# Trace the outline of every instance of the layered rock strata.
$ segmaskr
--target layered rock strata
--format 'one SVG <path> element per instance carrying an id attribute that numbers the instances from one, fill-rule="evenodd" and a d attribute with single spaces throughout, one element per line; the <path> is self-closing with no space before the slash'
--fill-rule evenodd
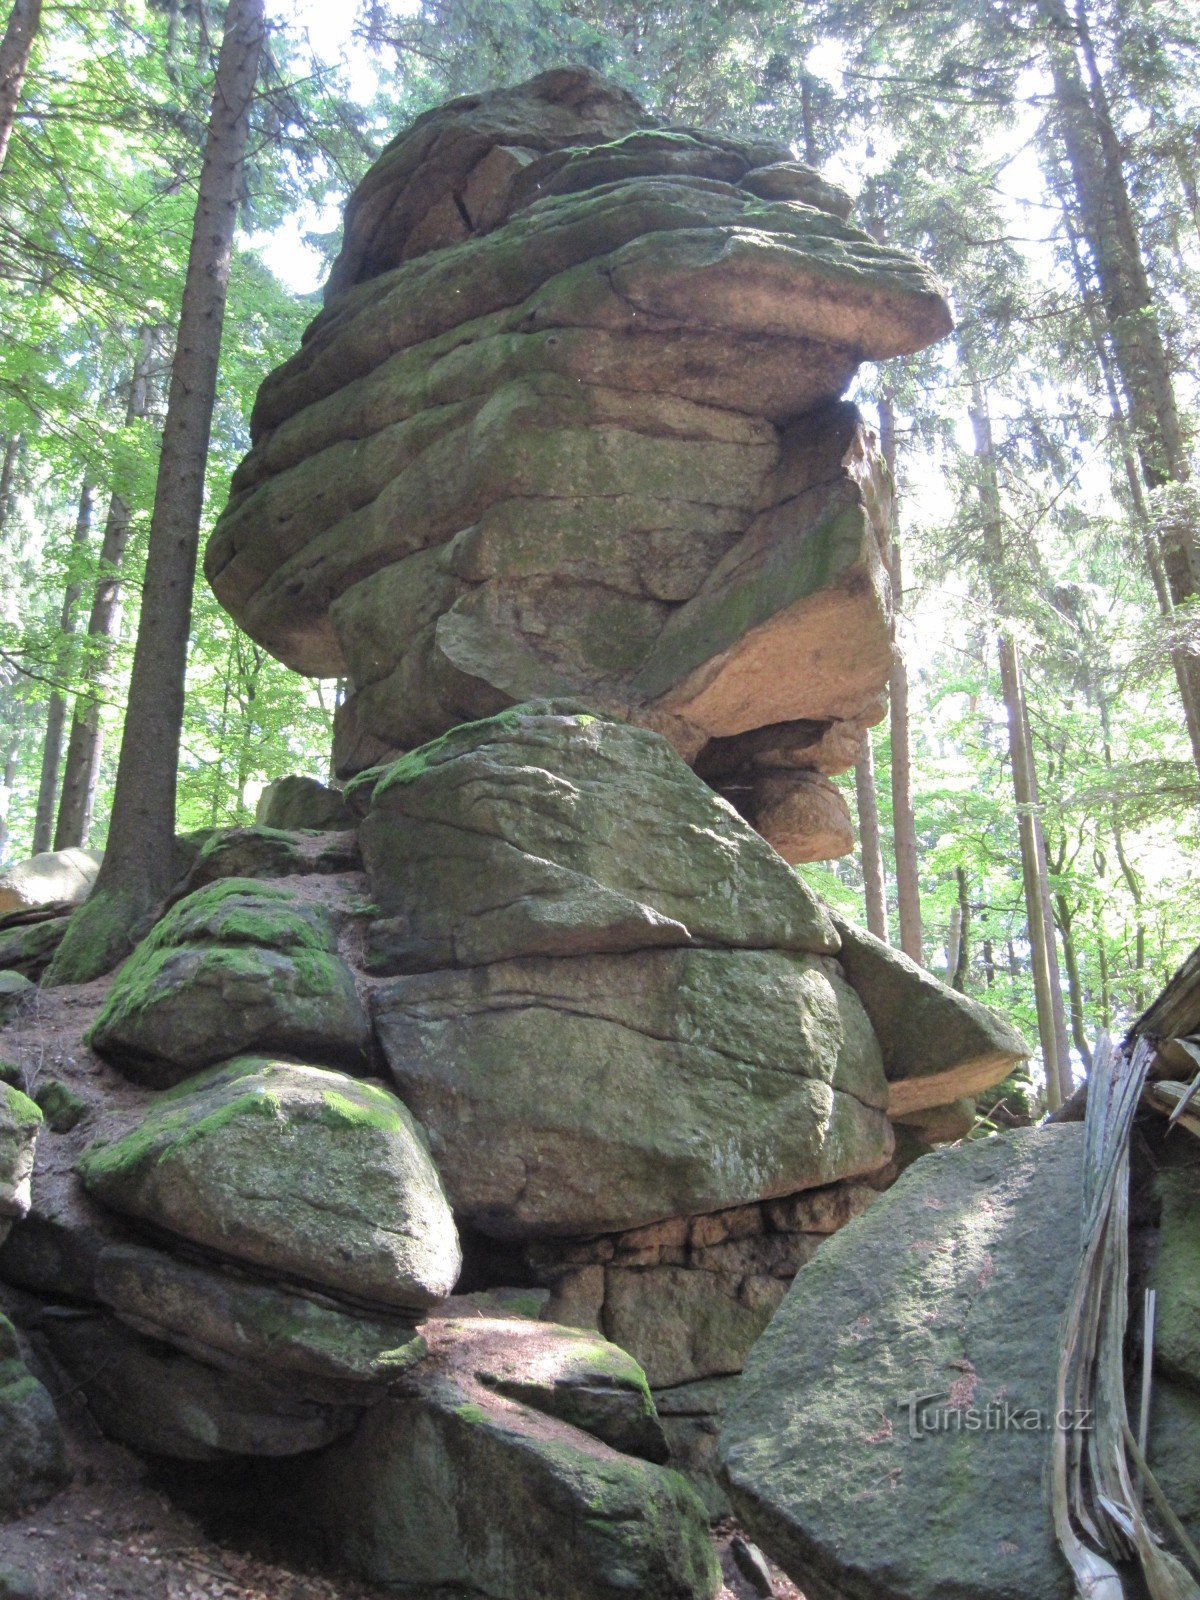
<path id="1" fill-rule="evenodd" d="M 843 852 L 851 846 L 846 810 L 825 777 L 850 765 L 863 728 L 880 717 L 891 655 L 885 549 L 890 491 L 870 437 L 842 394 L 860 362 L 909 353 L 945 335 L 951 323 L 940 287 L 919 264 L 848 223 L 849 199 L 780 145 L 665 126 L 623 92 L 581 69 L 560 69 L 514 89 L 461 99 L 424 116 L 389 146 L 349 201 L 344 248 L 301 350 L 263 384 L 254 413 L 252 446 L 208 547 L 205 568 L 220 600 L 258 641 L 301 672 L 349 677 L 354 690 L 339 712 L 336 755 L 343 775 L 532 696 L 576 694 L 665 732 L 684 755 L 721 767 L 725 789 L 792 861 Z"/>

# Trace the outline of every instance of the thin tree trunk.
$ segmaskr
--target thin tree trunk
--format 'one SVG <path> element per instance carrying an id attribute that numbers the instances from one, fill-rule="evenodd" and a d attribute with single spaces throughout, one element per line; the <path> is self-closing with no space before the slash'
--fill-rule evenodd
<path id="1" fill-rule="evenodd" d="M 40 24 L 42 0 L 15 0 L 0 47 L 0 168 L 3 167 L 34 39 Z"/>
<path id="2" fill-rule="evenodd" d="M 970 943 L 971 913 L 968 878 L 964 868 L 960 865 L 956 870 L 958 920 L 958 944 L 955 960 L 951 967 L 950 984 L 955 990 L 965 993 L 967 976 L 970 966 Z"/>
<path id="3" fill-rule="evenodd" d="M 14 494 L 14 480 L 21 449 L 22 440 L 20 434 L 13 434 L 6 439 L 3 454 L 0 458 L 0 536 L 4 532 L 12 509 Z"/>
<path id="4" fill-rule="evenodd" d="M 979 469 L 978 489 L 983 525 L 988 580 L 1000 624 L 998 642 L 1002 695 L 1006 713 L 1011 764 L 1038 1027 L 1050 1109 L 1056 1109 L 1065 1097 L 1062 1084 L 1069 1075 L 1069 1062 L 1060 1061 L 1059 1038 L 1065 1034 L 1065 1023 L 1058 1025 L 1063 1000 L 1051 977 L 1050 947 L 1054 935 L 1046 917 L 1044 841 L 1040 850 L 1037 807 L 1017 644 L 1004 617 L 1006 581 L 999 482 L 996 476 L 990 418 L 982 386 L 965 352 L 962 359 L 971 379 L 970 417 Z"/>
<path id="5" fill-rule="evenodd" d="M 884 871 L 872 740 L 869 731 L 864 733 L 855 770 L 856 797 L 859 822 L 860 848 L 868 931 L 887 943 L 889 935 Z"/>
<path id="6" fill-rule="evenodd" d="M 1084 998 L 1074 937 L 1073 919 L 1065 896 L 1060 892 L 1056 897 L 1057 924 L 1062 939 L 1070 1008 L 1070 1019 L 1072 1039 L 1087 1072 L 1091 1073 L 1092 1055 L 1086 1032 Z"/>
<path id="7" fill-rule="evenodd" d="M 67 642 L 75 630 L 76 611 L 83 585 L 77 576 L 69 576 L 65 589 L 60 621 L 61 640 L 57 655 L 57 682 L 49 697 L 33 838 L 33 852 L 37 854 L 51 849 L 68 696 L 62 683 L 70 671 L 70 657 Z M 79 554 L 90 538 L 93 499 L 91 486 L 85 482 L 81 491 L 73 540 L 72 567 L 76 566 Z"/>
<path id="8" fill-rule="evenodd" d="M 890 705 L 891 781 L 893 805 L 893 835 L 900 945 L 903 952 L 920 965 L 924 957 L 919 885 L 918 858 L 912 788 L 908 674 L 902 651 L 894 638 L 893 663 L 889 679 Z M 894 486 L 896 475 L 895 411 L 889 395 L 879 400 L 881 450 Z M 894 613 L 899 613 L 903 598 L 902 552 L 895 536 L 895 511 L 893 502 L 893 534 L 889 563 Z"/>
<path id="9" fill-rule="evenodd" d="M 90 898 L 74 916 L 49 972 L 51 982 L 81 981 L 111 968 L 128 950 L 172 884 L 176 793 L 187 652 L 206 466 L 241 177 L 264 28 L 263 0 L 230 0 L 206 139 L 157 480 L 140 617 L 106 855 Z"/>
<path id="10" fill-rule="evenodd" d="M 90 830 L 103 745 L 102 699 L 110 677 L 120 629 L 122 606 L 120 572 L 131 530 L 130 508 L 119 494 L 111 494 L 103 534 L 99 568 L 87 631 L 91 651 L 84 659 L 81 688 L 75 699 L 54 843 L 56 849 L 85 845 Z M 126 427 L 147 415 L 151 397 L 150 373 L 156 345 L 155 330 L 148 325 L 140 329 L 125 418 Z"/>
<path id="11" fill-rule="evenodd" d="M 12 735 L 5 751 L 2 776 L 0 783 L 0 863 L 4 860 L 10 835 L 9 816 L 12 794 L 19 767 L 20 738 L 16 735 Z"/>
<path id="12" fill-rule="evenodd" d="M 995 957 L 993 945 L 991 939 L 985 938 L 981 944 L 984 974 L 986 987 L 990 989 L 995 985 L 996 977 Z"/>

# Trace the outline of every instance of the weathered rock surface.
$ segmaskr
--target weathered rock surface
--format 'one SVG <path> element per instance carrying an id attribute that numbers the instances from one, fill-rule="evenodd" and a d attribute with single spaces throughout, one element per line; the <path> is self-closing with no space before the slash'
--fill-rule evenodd
<path id="1" fill-rule="evenodd" d="M 1031 1051 L 1007 1021 L 976 1001 L 949 988 L 898 951 L 835 914 L 833 919 L 841 941 L 839 957 L 845 975 L 864 1005 L 884 1049 L 884 1065 L 889 1084 L 889 1111 L 898 1115 L 939 1107 L 999 1084 Z"/>
<path id="2" fill-rule="evenodd" d="M 5 870 L 0 876 L 0 916 L 50 907 L 71 907 L 85 899 L 96 877 L 103 853 L 99 851 L 71 848 L 60 851 L 42 852 Z"/>
<path id="3" fill-rule="evenodd" d="M 30 979 L 15 971 L 0 971 L 0 1026 L 10 1020 L 32 1003 L 36 993 L 36 987 Z"/>
<path id="4" fill-rule="evenodd" d="M 331 1065 L 364 1068 L 370 1049 L 369 1026 L 351 973 L 336 952 L 336 923 L 327 908 L 301 901 L 286 887 L 229 877 L 188 894 L 165 915 L 123 965 L 88 1042 L 134 1080 L 158 1087 L 179 1082 L 200 1067 L 255 1049 L 279 1051 Z"/>
<path id="5" fill-rule="evenodd" d="M 563 706 L 534 704 L 456 729 L 384 770 L 375 782 L 361 840 L 373 894 L 386 923 L 371 934 L 383 970 L 411 971 L 528 956 L 571 956 L 663 946 L 711 945 L 833 954 L 839 945 L 826 912 L 786 864 L 653 733 Z"/>
<path id="6" fill-rule="evenodd" d="M 294 1385 L 277 1384 L 204 1364 L 165 1345 L 140 1338 L 108 1316 L 79 1312 L 45 1320 L 44 1331 L 53 1353 L 79 1389 L 102 1431 L 144 1453 L 188 1461 L 218 1461 L 233 1456 L 285 1456 L 320 1448 L 354 1427 L 362 1408 L 321 1403 L 297 1393 Z"/>
<path id="7" fill-rule="evenodd" d="M 35 1102 L 15 1087 L 0 1080 L 0 1230 L 7 1220 L 23 1218 L 28 1212 L 30 1204 L 30 1183 L 37 1139 L 43 1125 L 43 1114 Z"/>
<path id="8" fill-rule="evenodd" d="M 709 741 L 807 718 L 858 739 L 889 673 L 888 592 L 881 556 L 890 490 L 855 410 L 837 402 L 860 361 L 914 351 L 947 333 L 951 321 L 940 288 L 919 264 L 848 224 L 849 199 L 780 145 L 664 126 L 623 92 L 583 69 L 569 68 L 429 112 L 389 146 L 349 202 L 344 249 L 301 350 L 263 384 L 254 414 L 254 443 L 207 550 L 206 570 L 218 596 L 255 638 L 299 671 L 350 677 L 355 690 L 339 712 L 336 748 L 345 773 L 531 696 L 577 694 L 666 730 L 690 757 Z M 841 818 L 822 848 L 845 843 Z"/>
<path id="9" fill-rule="evenodd" d="M 1070 1600 L 1073 1582 L 1055 1543 L 1047 1484 L 1059 1324 L 1078 1258 L 1083 1132 L 1078 1124 L 1007 1134 L 934 1152 L 909 1171 L 863 1216 L 835 1235 L 804 1270 L 751 1357 L 722 1431 L 720 1449 L 736 1513 L 756 1540 L 814 1600 L 1014 1600 Z M 969 1408 L 992 1423 L 965 1424 Z"/>
<path id="10" fill-rule="evenodd" d="M 568 961 L 530 960 L 395 979 L 375 992 L 376 1028 L 399 1092 L 429 1130 L 432 1148 L 456 1210 L 485 1232 L 512 1238 L 614 1231 L 824 1184 L 884 1165 L 891 1150 L 878 1048 L 859 1004 L 830 963 L 777 951 L 654 950 L 631 956 L 581 956 Z"/>
<path id="11" fill-rule="evenodd" d="M 50 1396 L 24 1363 L 12 1323 L 0 1314 L 0 1522 L 50 1497 L 65 1485 L 69 1475 L 64 1437 Z"/>
<path id="12" fill-rule="evenodd" d="M 16 972 L 35 982 L 46 969 L 65 931 L 68 918 L 64 916 L 39 917 L 35 920 L 15 920 L 0 927 L 0 970 Z"/>
<path id="13" fill-rule="evenodd" d="M 304 1525 L 320 1527 L 342 1561 L 384 1585 L 485 1594 L 495 1600 L 613 1600 L 635 1594 L 648 1600 L 708 1600 L 721 1585 L 702 1505 L 677 1473 L 617 1451 L 604 1441 L 614 1428 L 627 1449 L 629 1419 L 641 1426 L 654 1412 L 644 1380 L 628 1357 L 605 1342 L 541 1324 L 482 1319 L 462 1322 L 432 1320 L 425 1325 L 432 1355 L 403 1380 L 401 1392 L 367 1412 L 354 1435 L 314 1459 L 302 1474 L 288 1480 L 287 1499 Z M 650 1435 L 657 1456 L 662 1434 Z"/>
<path id="14" fill-rule="evenodd" d="M 719 1479 L 717 1444 L 722 1419 L 737 1390 L 738 1380 L 735 1376 L 698 1380 L 674 1387 L 655 1390 L 653 1398 L 669 1446 L 671 1465 L 689 1480 L 712 1517 L 728 1516 L 732 1512 L 728 1496 Z"/>
<path id="15" fill-rule="evenodd" d="M 287 1380 L 296 1391 L 313 1398 L 337 1396 L 350 1403 L 361 1397 L 378 1398 L 386 1385 L 425 1354 L 426 1345 L 409 1322 L 318 1299 L 255 1279 L 226 1266 L 219 1270 L 178 1259 L 165 1252 L 136 1245 L 109 1245 L 98 1252 L 94 1285 L 96 1298 L 127 1326 L 150 1339 L 166 1343 L 210 1366 Z"/>
<path id="16" fill-rule="evenodd" d="M 1200 1179 L 1192 1169 L 1184 1168 L 1161 1173 L 1162 1212 L 1158 1254 L 1150 1283 L 1158 1296 L 1154 1350 L 1157 1365 L 1167 1376 L 1188 1383 L 1200 1391 Z"/>
<path id="17" fill-rule="evenodd" d="M 219 830 L 204 841 L 181 889 L 185 894 L 219 879 L 237 878 L 270 879 L 302 874 L 337 874 L 361 870 L 362 864 L 354 831 L 303 831 L 259 824 L 246 828 Z"/>
<path id="18" fill-rule="evenodd" d="M 91 1145 L 78 1165 L 89 1193 L 113 1210 L 222 1256 L 352 1299 L 408 1310 L 427 1308 L 449 1293 L 459 1272 L 460 1256 L 454 1222 L 420 1131 L 405 1107 L 387 1091 L 337 1073 L 299 1064 L 249 1058 L 209 1071 L 158 1097 L 137 1126 L 113 1143 Z"/>
<path id="19" fill-rule="evenodd" d="M 291 775 L 267 784 L 259 798 L 256 809 L 256 824 L 266 827 L 285 830 L 344 830 L 356 828 L 364 814 L 344 792 L 302 775 Z"/>

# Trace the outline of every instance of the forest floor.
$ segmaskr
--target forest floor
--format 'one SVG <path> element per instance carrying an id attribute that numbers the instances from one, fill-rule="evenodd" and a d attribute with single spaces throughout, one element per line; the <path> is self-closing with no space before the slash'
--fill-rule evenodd
<path id="1" fill-rule="evenodd" d="M 396 1592 L 310 1566 L 254 1532 L 253 1506 L 238 1502 L 236 1530 L 220 1519 L 236 1495 L 207 1493 L 195 1510 L 185 1470 L 172 1495 L 169 1480 L 128 1449 L 105 1438 L 58 1369 L 39 1363 L 38 1373 L 52 1393 L 67 1437 L 73 1476 L 67 1488 L 38 1509 L 0 1526 L 0 1600 L 158 1600 L 394 1600 Z M 78 1151 L 101 1131 L 110 1137 L 122 1130 L 128 1110 L 145 1098 L 81 1042 L 113 980 L 107 976 L 93 983 L 41 991 L 28 1013 L 4 1029 L 4 1056 L 31 1091 L 45 1078 L 63 1079 L 88 1105 L 90 1115 L 77 1131 L 47 1140 L 38 1155 L 44 1192 L 65 1204 Z M 762 1593 L 737 1568 L 731 1550 L 740 1530 L 726 1519 L 714 1527 L 713 1536 L 725 1583 L 716 1600 L 760 1600 Z M 778 1568 L 770 1567 L 774 1600 L 805 1600 L 802 1594 Z M 5 1291 L 15 1311 L 20 1291 Z M 27 1581 L 24 1590 L 12 1584 L 18 1573 Z"/>

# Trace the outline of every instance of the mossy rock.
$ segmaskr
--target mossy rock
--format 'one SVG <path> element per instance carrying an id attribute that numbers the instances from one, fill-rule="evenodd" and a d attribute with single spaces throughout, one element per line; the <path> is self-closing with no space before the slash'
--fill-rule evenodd
<path id="1" fill-rule="evenodd" d="M 14 1019 L 27 1009 L 32 1002 L 37 992 L 36 985 L 17 970 L 0 971 L 0 1026 Z"/>
<path id="2" fill-rule="evenodd" d="M 0 1081 L 0 1221 L 6 1218 L 21 1219 L 27 1214 L 30 1204 L 30 1187 L 37 1137 L 43 1126 L 43 1115 L 36 1103 L 20 1090 Z"/>
<path id="3" fill-rule="evenodd" d="M 74 1129 L 87 1113 L 87 1103 L 68 1086 L 60 1081 L 52 1079 L 38 1086 L 34 1095 L 35 1101 L 42 1113 L 48 1128 L 55 1133 L 66 1133 Z"/>
<path id="4" fill-rule="evenodd" d="M 355 1299 L 408 1310 L 430 1307 L 451 1291 L 462 1263 L 453 1219 L 419 1127 L 394 1094 L 339 1073 L 290 1062 L 245 1057 L 201 1074 L 159 1097 L 138 1125 L 111 1144 L 91 1144 L 78 1163 L 88 1193 L 114 1210 L 231 1259 Z"/>
<path id="5" fill-rule="evenodd" d="M 301 874 L 337 874 L 360 870 L 362 863 L 353 831 L 331 833 L 256 824 L 250 827 L 217 831 L 203 843 L 183 885 L 186 893 L 222 879 L 275 879 Z"/>
<path id="6" fill-rule="evenodd" d="M 33 981 L 39 979 L 49 964 L 64 934 L 68 920 L 67 916 L 57 916 L 0 929 L 0 970 L 14 971 Z"/>
<path id="7" fill-rule="evenodd" d="M 64 1437 L 50 1395 L 23 1362 L 14 1328 L 7 1318 L 0 1314 L 0 1522 L 12 1517 L 49 1498 L 67 1483 L 69 1475 Z"/>
<path id="8" fill-rule="evenodd" d="M 1159 1250 L 1150 1282 L 1157 1293 L 1157 1315 L 1155 1335 L 1155 1362 L 1165 1374 L 1200 1391 L 1200 1178 L 1189 1169 L 1163 1171 L 1158 1180 L 1162 1196 L 1162 1215 Z"/>
<path id="9" fill-rule="evenodd" d="M 352 975 L 337 953 L 335 924 L 326 908 L 302 902 L 281 886 L 231 877 L 200 888 L 172 907 L 124 964 L 89 1035 L 89 1044 L 132 1078 L 159 1088 L 178 1082 L 199 1068 L 252 1049 L 276 1050 L 332 1065 L 364 1069 L 370 1053 L 369 1027 Z"/>

